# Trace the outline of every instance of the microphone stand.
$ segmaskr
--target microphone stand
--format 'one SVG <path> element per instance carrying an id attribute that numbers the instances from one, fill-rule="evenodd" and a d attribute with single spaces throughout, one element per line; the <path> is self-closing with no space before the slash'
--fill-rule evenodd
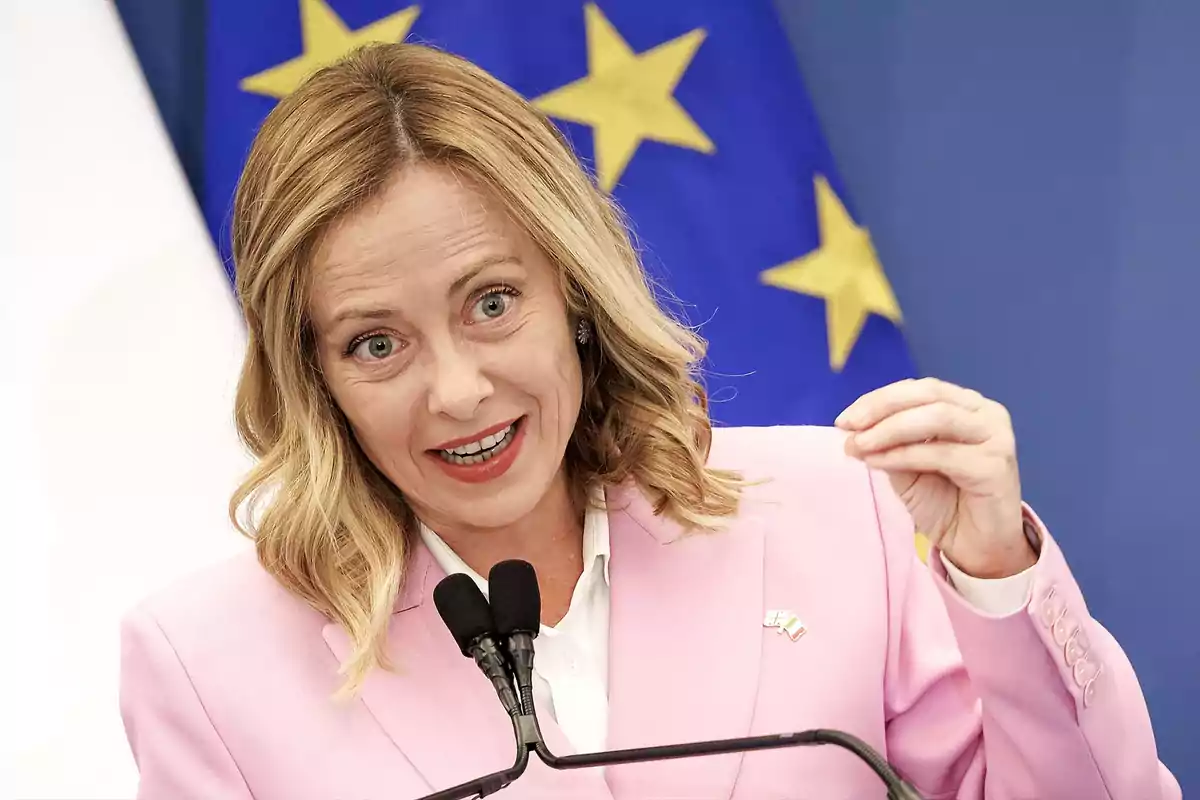
<path id="1" fill-rule="evenodd" d="M 550 767 L 556 769 L 572 769 L 721 754 L 824 744 L 834 744 L 852 751 L 871 767 L 888 788 L 887 800 L 923 800 L 916 789 L 899 777 L 891 768 L 869 745 L 851 734 L 829 729 L 815 729 L 800 732 L 681 744 L 645 747 L 559 757 L 551 753 L 543 741 L 536 742 L 534 748 L 537 755 Z"/>
<path id="2" fill-rule="evenodd" d="M 849 733 L 827 729 L 816 729 L 799 732 L 680 744 L 635 748 L 559 757 L 553 754 L 544 742 L 537 719 L 532 690 L 533 637 L 529 633 L 515 632 L 508 637 L 507 646 L 520 699 L 520 715 L 517 719 L 519 741 L 524 748 L 532 749 L 548 767 L 562 770 L 721 754 L 824 744 L 833 744 L 854 752 L 876 773 L 886 786 L 888 800 L 923 800 L 914 786 L 899 777 L 886 760 L 865 742 Z"/>
<path id="3" fill-rule="evenodd" d="M 523 725 L 524 715 L 513 714 L 510 718 L 513 724 L 514 734 L 518 744 L 517 755 L 513 766 L 425 796 L 420 800 L 463 800 L 467 798 L 482 798 L 505 788 L 525 772 L 529 762 L 529 753 L 532 748 L 523 740 L 524 730 L 528 725 L 526 721 Z"/>
<path id="4" fill-rule="evenodd" d="M 851 734 L 829 729 L 816 729 L 800 732 L 681 744 L 635 748 L 559 757 L 553 754 L 544 743 L 535 711 L 512 717 L 514 732 L 519 744 L 516 761 L 512 767 L 426 796 L 421 800 L 463 800 L 467 798 L 481 798 L 505 788 L 527 769 L 531 749 L 550 768 L 564 770 L 761 750 L 824 744 L 834 744 L 853 752 L 866 762 L 887 786 L 889 800 L 923 800 L 915 788 L 897 776 L 891 768 L 869 745 Z"/>

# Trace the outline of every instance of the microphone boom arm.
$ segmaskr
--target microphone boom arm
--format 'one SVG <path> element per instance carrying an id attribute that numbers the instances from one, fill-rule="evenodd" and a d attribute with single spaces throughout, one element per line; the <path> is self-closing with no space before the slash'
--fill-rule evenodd
<path id="1" fill-rule="evenodd" d="M 571 769 L 613 765 L 799 746 L 833 744 L 853 752 L 876 773 L 888 789 L 888 800 L 922 800 L 916 789 L 898 776 L 888 763 L 865 742 L 849 733 L 828 729 L 814 729 L 800 732 L 682 744 L 655 746 L 558 757 L 549 750 L 540 734 L 532 692 L 532 668 L 534 657 L 533 636 L 526 631 L 511 632 L 503 643 L 509 655 L 521 701 L 521 711 L 518 736 L 522 746 L 533 749 L 542 761 L 553 769 Z"/>
<path id="2" fill-rule="evenodd" d="M 845 732 L 827 729 L 814 729 L 800 732 L 691 743 L 645 747 L 559 757 L 550 752 L 542 740 L 534 744 L 535 752 L 547 765 L 557 769 L 573 769 L 712 755 L 800 746 L 833 744 L 852 751 L 871 767 L 888 788 L 888 800 L 922 800 L 915 788 L 898 777 L 889 765 L 868 745 L 857 737 Z"/>
<path id="3" fill-rule="evenodd" d="M 515 735 L 520 743 L 513 766 L 425 796 L 420 800 L 464 800 L 468 798 L 481 798 L 499 791 L 509 785 L 526 771 L 529 761 L 530 746 L 526 745 L 522 739 L 522 718 L 514 715 L 511 718 Z"/>

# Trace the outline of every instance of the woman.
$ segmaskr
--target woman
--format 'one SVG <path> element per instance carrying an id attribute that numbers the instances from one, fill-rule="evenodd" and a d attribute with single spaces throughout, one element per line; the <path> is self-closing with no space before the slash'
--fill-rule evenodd
<path id="1" fill-rule="evenodd" d="M 867 739 L 928 797 L 1174 798 L 1180 789 L 1158 761 L 1146 707 L 1126 656 L 1089 614 L 1056 543 L 1021 499 L 1012 431 L 1005 409 L 973 392 L 933 380 L 900 382 L 860 398 L 832 428 L 712 429 L 694 372 L 703 343 L 657 308 L 618 215 L 588 180 L 553 127 L 507 88 L 468 63 L 417 45 L 374 46 L 317 75 L 272 111 L 252 148 L 235 203 L 234 249 L 249 343 L 236 410 L 240 432 L 260 462 L 230 503 L 258 552 L 197 575 L 131 613 L 124 628 L 122 707 L 145 798 L 412 798 L 511 764 L 512 730 L 488 683 L 458 651 L 431 603 L 432 588 L 450 571 L 482 576 L 499 560 L 521 557 L 536 567 L 544 600 L 536 698 L 550 747 L 560 753 L 833 727 Z M 558 773 L 536 764 L 502 796 L 561 798 L 749 798 L 882 796 L 875 776 L 846 752 L 803 748 Z M 913 551 L 913 521 L 937 543 L 927 571 Z"/>

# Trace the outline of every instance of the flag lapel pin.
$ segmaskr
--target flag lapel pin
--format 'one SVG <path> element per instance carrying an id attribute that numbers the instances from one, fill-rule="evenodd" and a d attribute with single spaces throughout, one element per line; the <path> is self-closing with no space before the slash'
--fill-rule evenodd
<path id="1" fill-rule="evenodd" d="M 807 628 L 803 623 L 793 612 L 786 610 L 771 610 L 767 612 L 763 625 L 767 628 L 774 628 L 777 634 L 786 635 L 794 642 L 807 633 Z"/>

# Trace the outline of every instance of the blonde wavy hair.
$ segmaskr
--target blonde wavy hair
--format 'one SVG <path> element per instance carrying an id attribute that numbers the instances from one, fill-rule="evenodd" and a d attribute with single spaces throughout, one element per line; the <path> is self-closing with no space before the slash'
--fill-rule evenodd
<path id="1" fill-rule="evenodd" d="M 352 654 L 341 667 L 343 695 L 355 693 L 372 667 L 390 668 L 385 649 L 388 622 L 400 588 L 415 520 L 402 495 L 364 455 L 322 378 L 307 310 L 310 264 L 331 225 L 375 198 L 397 171 L 420 161 L 452 169 L 494 193 L 560 270 L 562 291 L 571 314 L 590 320 L 596 335 L 581 353 L 584 386 L 581 412 L 565 457 L 575 499 L 580 500 L 591 486 L 634 480 L 659 512 L 696 531 L 714 530 L 736 510 L 743 483 L 739 474 L 705 466 L 712 433 L 705 392 L 695 376 L 705 343 L 657 305 L 620 213 L 584 172 L 557 128 L 512 90 L 466 60 L 413 43 L 370 45 L 316 73 L 272 110 L 255 139 L 237 189 L 232 227 L 237 288 L 249 335 L 236 401 L 236 426 L 258 462 L 230 499 L 230 516 L 241 531 L 255 540 L 259 561 L 283 586 L 346 630 L 353 644 Z"/>

